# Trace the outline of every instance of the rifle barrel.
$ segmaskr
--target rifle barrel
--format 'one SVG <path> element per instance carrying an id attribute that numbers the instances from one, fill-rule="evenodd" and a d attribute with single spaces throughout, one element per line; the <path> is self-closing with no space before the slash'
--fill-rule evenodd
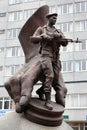
<path id="1" fill-rule="evenodd" d="M 59 42 L 65 41 L 73 43 L 73 42 L 76 43 L 82 43 L 82 41 L 77 40 L 79 39 L 74 40 L 65 38 L 62 38 L 58 40 L 61 41 Z"/>

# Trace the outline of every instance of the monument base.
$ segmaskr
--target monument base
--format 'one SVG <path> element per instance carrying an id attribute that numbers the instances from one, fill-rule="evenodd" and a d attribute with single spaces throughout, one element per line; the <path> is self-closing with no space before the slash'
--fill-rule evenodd
<path id="1" fill-rule="evenodd" d="M 5 116 L 0 117 L 0 130 L 73 130 L 68 124 L 63 121 L 63 123 L 59 126 L 51 127 L 37 124 L 30 121 L 25 118 L 24 119 L 24 114 L 18 114 L 15 112 L 11 113 L 10 113 Z"/>
<path id="2" fill-rule="evenodd" d="M 64 111 L 64 107 L 54 102 L 51 102 L 52 106 L 53 106 L 53 110 L 48 110 L 45 106 L 45 101 L 40 100 L 37 98 L 31 98 L 28 105 L 26 110 L 25 113 L 24 112 L 26 118 L 35 123 L 36 123 L 47 126 L 58 126 L 62 124 L 63 119 L 63 115 L 62 115 Z"/>

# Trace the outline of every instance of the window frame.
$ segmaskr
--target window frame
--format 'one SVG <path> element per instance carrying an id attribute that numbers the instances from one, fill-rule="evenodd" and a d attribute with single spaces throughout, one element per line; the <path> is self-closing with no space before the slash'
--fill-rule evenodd
<path id="1" fill-rule="evenodd" d="M 0 110 L 8 110 L 12 109 L 11 103 L 12 101 L 13 100 L 9 97 L 2 97 L 2 99 L 0 99 L 0 102 L 2 102 L 2 105 Z M 8 108 L 5 108 L 5 102 L 8 102 Z M 7 99 L 6 100 L 6 98 L 7 98 Z"/>

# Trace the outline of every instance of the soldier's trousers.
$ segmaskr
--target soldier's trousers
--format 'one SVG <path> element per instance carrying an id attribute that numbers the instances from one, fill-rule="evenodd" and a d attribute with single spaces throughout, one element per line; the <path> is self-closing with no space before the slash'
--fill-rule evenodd
<path id="1" fill-rule="evenodd" d="M 52 64 L 54 73 L 54 77 L 52 85 L 54 86 L 58 84 L 59 80 L 59 73 L 61 70 L 61 64 L 59 60 L 57 61 L 53 61 Z"/>
<path id="2" fill-rule="evenodd" d="M 54 73 L 52 63 L 52 58 L 50 57 L 45 56 L 41 56 L 41 64 L 43 73 L 45 77 L 44 86 L 44 92 L 47 93 L 45 92 L 50 92 L 51 90 L 53 80 L 54 76 Z"/>
<path id="3" fill-rule="evenodd" d="M 55 91 L 63 91 L 64 95 L 66 95 L 67 91 L 67 88 L 65 86 L 62 74 L 61 73 L 61 62 L 60 61 L 54 62 L 52 60 L 52 67 L 54 68 L 51 70 L 55 72 L 51 72 L 54 74 L 54 77 L 51 82 L 52 86 L 53 87 Z M 45 82 L 47 81 L 43 82 L 41 87 L 37 90 L 39 93 L 44 93 L 45 86 L 47 83 Z M 47 77 L 47 79 L 51 79 L 49 78 Z M 49 61 L 49 60 L 48 59 L 48 61 Z M 49 81 L 50 83 L 50 80 Z M 44 85 L 44 83 L 45 83 L 45 84 Z M 64 96 L 64 97 L 65 97 L 66 96 Z"/>

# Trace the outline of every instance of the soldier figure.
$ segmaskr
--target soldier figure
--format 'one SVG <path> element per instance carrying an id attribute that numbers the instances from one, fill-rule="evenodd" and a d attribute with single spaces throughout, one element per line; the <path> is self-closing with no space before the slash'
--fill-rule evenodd
<path id="1" fill-rule="evenodd" d="M 42 70 L 45 77 L 45 79 L 43 85 L 37 92 L 37 93 L 41 98 L 42 92 L 44 92 L 46 99 L 45 105 L 47 109 L 52 110 L 53 108 L 53 107 L 51 103 L 51 87 L 53 86 L 56 92 L 57 95 L 57 91 L 58 93 L 60 87 L 58 82 L 59 76 L 59 72 L 61 69 L 61 64 L 59 60 L 59 50 L 61 45 L 64 46 L 65 46 L 69 43 L 67 41 L 61 42 L 57 41 L 61 38 L 64 38 L 64 36 L 62 32 L 60 30 L 56 29 L 54 25 L 55 25 L 57 18 L 57 13 L 52 13 L 54 14 L 49 14 L 46 16 L 47 20 L 48 20 L 47 25 L 43 26 L 44 27 L 39 27 L 35 32 L 33 36 L 32 38 L 31 36 L 31 41 L 34 43 L 38 43 L 39 41 L 40 45 L 40 49 L 39 52 L 41 55 L 41 60 Z"/>

